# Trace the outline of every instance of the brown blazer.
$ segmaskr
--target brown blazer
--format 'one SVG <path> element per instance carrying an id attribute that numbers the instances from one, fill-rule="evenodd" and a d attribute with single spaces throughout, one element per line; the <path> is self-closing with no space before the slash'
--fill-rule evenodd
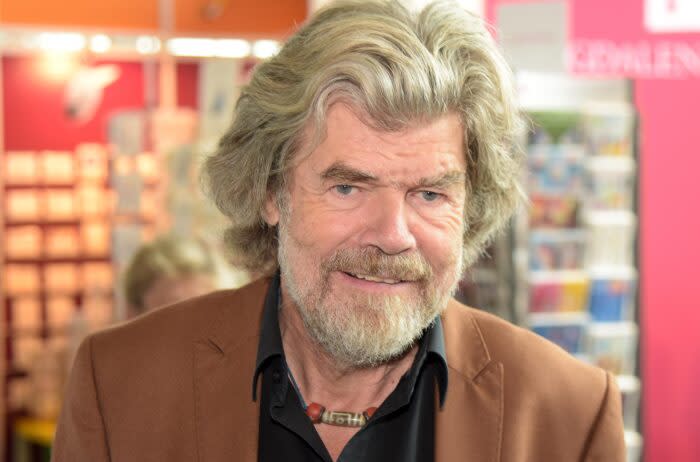
<path id="1" fill-rule="evenodd" d="M 52 458 L 53 462 L 256 462 L 258 441 L 258 403 L 252 401 L 252 381 L 264 298 L 269 281 L 262 280 L 236 291 L 224 291 L 189 300 L 91 336 L 82 345 L 76 357 L 56 435 Z M 625 457 L 619 392 L 610 376 L 598 369 L 580 363 L 556 347 L 529 332 L 452 301 L 443 316 L 449 379 L 445 407 L 436 413 L 436 462 L 466 461 L 471 462 L 519 461 L 546 462 L 592 461 L 623 462 Z"/>

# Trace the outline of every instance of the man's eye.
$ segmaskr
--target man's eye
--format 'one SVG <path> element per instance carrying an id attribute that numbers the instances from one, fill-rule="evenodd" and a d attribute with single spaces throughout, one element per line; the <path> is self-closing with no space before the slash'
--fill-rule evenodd
<path id="1" fill-rule="evenodd" d="M 438 200 L 442 195 L 442 194 L 431 191 L 421 191 L 421 196 L 424 200 L 428 202 L 432 202 Z"/>
<path id="2" fill-rule="evenodd" d="M 354 187 L 350 185 L 336 185 L 335 188 L 336 192 L 340 194 L 341 195 L 350 195 L 353 191 Z"/>

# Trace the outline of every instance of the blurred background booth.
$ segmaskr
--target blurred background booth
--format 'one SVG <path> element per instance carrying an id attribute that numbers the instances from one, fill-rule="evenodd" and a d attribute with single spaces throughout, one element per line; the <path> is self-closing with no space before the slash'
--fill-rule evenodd
<path id="1" fill-rule="evenodd" d="M 83 336 L 129 317 L 120 277 L 136 249 L 164 234 L 198 238 L 222 253 L 221 233 L 227 223 L 201 194 L 197 174 L 203 156 L 212 151 L 231 120 L 235 101 L 257 63 L 275 54 L 286 37 L 327 0 L 176 0 L 40 2 L 36 0 L 0 0 L 0 205 L 0 260 L 2 308 L 1 448 L 3 460 L 21 462 L 48 459 L 64 381 L 72 355 Z M 533 330 L 583 360 L 615 372 L 622 392 L 629 461 L 700 461 L 700 442 L 693 431 L 700 404 L 694 393 L 700 383 L 700 341 L 695 331 L 700 322 L 700 296 L 694 287 L 700 253 L 700 216 L 697 212 L 700 131 L 695 127 L 700 99 L 700 4 L 694 0 L 461 0 L 463 6 L 482 15 L 495 26 L 493 31 L 515 73 L 521 108 L 531 124 L 517 147 L 527 153 L 525 176 L 530 202 L 460 283 L 458 299 Z M 220 285 L 235 288 L 255 276 L 230 266 Z M 404 0 L 407 7 L 420 8 L 428 0 Z"/>

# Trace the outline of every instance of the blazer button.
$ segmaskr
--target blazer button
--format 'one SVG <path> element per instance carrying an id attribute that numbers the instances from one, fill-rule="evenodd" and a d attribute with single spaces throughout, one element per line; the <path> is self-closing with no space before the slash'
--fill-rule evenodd
<path id="1" fill-rule="evenodd" d="M 274 383 L 280 383 L 281 379 L 281 374 L 279 370 L 274 370 L 272 374 L 272 378 Z"/>

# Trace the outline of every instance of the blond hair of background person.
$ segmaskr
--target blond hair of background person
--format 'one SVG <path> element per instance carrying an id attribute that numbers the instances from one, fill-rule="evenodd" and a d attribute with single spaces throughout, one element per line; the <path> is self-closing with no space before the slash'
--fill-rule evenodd
<path id="1" fill-rule="evenodd" d="M 85 341 L 76 359 L 54 447 L 54 461 L 207 461 L 439 462 L 456 461 L 624 461 L 624 444 L 619 392 L 610 374 L 580 362 L 537 335 L 455 301 L 451 296 L 463 272 L 524 199 L 520 182 L 523 155 L 513 147 L 521 126 L 510 72 L 483 21 L 450 2 L 437 2 L 414 14 L 395 1 L 345 1 L 329 4 L 288 40 L 277 56 L 259 65 L 237 103 L 234 122 L 205 166 L 208 193 L 231 222 L 227 245 L 253 268 L 271 275 L 239 290 L 219 292 L 166 308 Z"/>
<path id="2" fill-rule="evenodd" d="M 171 235 L 165 235 L 143 245 L 133 255 L 123 273 L 123 286 L 130 316 L 138 315 L 156 308 L 166 306 L 179 301 L 213 291 L 220 287 L 220 281 L 222 270 L 221 263 L 217 260 L 211 247 L 201 239 Z"/>

